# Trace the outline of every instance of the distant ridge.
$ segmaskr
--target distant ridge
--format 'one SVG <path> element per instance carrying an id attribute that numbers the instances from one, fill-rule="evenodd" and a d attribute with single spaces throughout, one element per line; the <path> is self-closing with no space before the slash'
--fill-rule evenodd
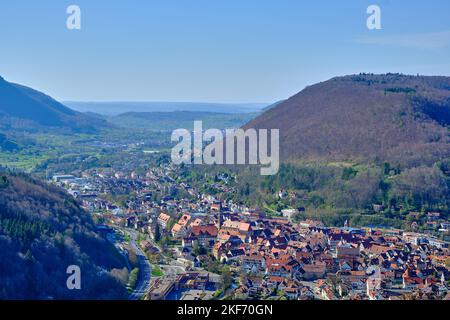
<path id="1" fill-rule="evenodd" d="M 180 111 L 203 112 L 209 112 L 233 114 L 238 113 L 250 113 L 263 111 L 261 110 L 269 104 L 265 103 L 216 103 L 194 102 L 109 102 L 84 102 L 66 101 L 65 104 L 70 107 L 80 112 L 91 112 L 111 116 L 132 112 L 169 112 Z"/>
<path id="2" fill-rule="evenodd" d="M 73 110 L 69 108 L 43 93 L 21 85 L 8 82 L 0 76 L 0 122 L 19 123 L 23 120 L 39 126 L 50 127 L 58 127 L 75 131 L 94 131 L 100 126 L 106 125 L 105 121 L 93 118 Z"/>
<path id="3" fill-rule="evenodd" d="M 118 127 L 139 128 L 146 128 L 147 130 L 164 131 L 169 131 L 181 128 L 186 128 L 193 129 L 194 121 L 201 121 L 204 129 L 214 128 L 223 129 L 238 128 L 252 119 L 256 117 L 260 113 L 238 113 L 240 114 L 228 113 L 205 112 L 199 111 L 173 111 L 169 112 L 129 112 L 116 116 L 104 117 L 109 121 Z"/>

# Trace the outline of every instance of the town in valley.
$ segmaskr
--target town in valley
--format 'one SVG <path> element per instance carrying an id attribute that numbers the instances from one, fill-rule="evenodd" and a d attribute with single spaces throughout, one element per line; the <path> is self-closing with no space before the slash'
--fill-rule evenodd
<path id="1" fill-rule="evenodd" d="M 354 227 L 345 222 L 342 226 L 330 227 L 317 220 L 294 218 L 301 208 L 282 209 L 277 215 L 255 207 L 250 207 L 203 192 L 180 180 L 179 167 L 166 162 L 139 174 L 133 170 L 89 169 L 75 175 L 54 175 L 51 182 L 67 189 L 98 222 L 98 229 L 129 259 L 131 255 L 139 257 L 135 266 L 136 280 L 129 288 L 132 299 L 165 300 L 255 299 L 267 300 L 368 300 L 448 299 L 450 275 L 449 223 L 437 212 L 427 212 L 425 219 L 435 232 L 417 232 L 378 226 Z M 223 174 L 215 177 L 216 187 L 231 193 L 233 175 Z M 119 202 L 108 199 L 107 194 L 119 192 L 130 195 Z M 281 190 L 277 196 L 284 197 L 286 192 Z"/>

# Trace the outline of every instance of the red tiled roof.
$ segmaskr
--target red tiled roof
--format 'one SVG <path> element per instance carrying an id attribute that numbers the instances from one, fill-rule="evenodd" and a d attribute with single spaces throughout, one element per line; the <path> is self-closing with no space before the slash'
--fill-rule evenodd
<path id="1" fill-rule="evenodd" d="M 216 226 L 214 225 L 204 225 L 200 226 L 193 226 L 191 230 L 192 235 L 196 236 L 207 235 L 207 236 L 216 237 L 218 233 L 218 230 Z"/>

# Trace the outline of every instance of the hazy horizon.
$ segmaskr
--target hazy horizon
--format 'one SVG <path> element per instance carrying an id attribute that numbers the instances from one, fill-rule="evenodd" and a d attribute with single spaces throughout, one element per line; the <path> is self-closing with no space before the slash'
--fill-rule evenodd
<path id="1" fill-rule="evenodd" d="M 74 110 L 81 112 L 90 112 L 112 116 L 130 112 L 202 112 L 225 113 L 231 114 L 244 113 L 251 113 L 260 112 L 266 107 L 273 103 L 228 103 L 206 102 L 156 101 L 71 101 L 62 101 L 62 103 Z"/>
<path id="2" fill-rule="evenodd" d="M 405 74 L 450 75 L 450 23 L 448 17 L 450 2 L 445 0 L 429 2 L 400 0 L 396 1 L 380 0 L 375 3 L 381 8 L 381 30 L 369 30 L 366 23 L 368 18 L 367 9 L 373 1 L 339 1 L 324 0 L 308 2 L 292 0 L 280 1 L 234 0 L 220 2 L 203 0 L 192 2 L 174 1 L 133 1 L 129 3 L 79 0 L 75 2 L 43 0 L 38 2 L 19 0 L 3 4 L 0 13 L 2 48 L 0 52 L 0 74 L 10 81 L 32 87 L 62 101 L 210 101 L 226 103 L 263 101 L 274 102 L 290 97 L 307 86 L 336 76 L 363 72 L 372 73 L 400 72 Z M 74 4 L 81 9 L 81 30 L 70 30 L 66 27 L 67 7 Z"/>

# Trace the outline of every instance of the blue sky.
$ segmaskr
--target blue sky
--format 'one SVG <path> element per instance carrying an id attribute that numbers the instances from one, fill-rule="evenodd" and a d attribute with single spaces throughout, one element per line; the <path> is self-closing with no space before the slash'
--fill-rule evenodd
<path id="1" fill-rule="evenodd" d="M 74 0 L 4 1 L 0 5 L 0 75 L 11 81 L 27 85 L 47 93 L 60 100 L 105 101 L 192 101 L 215 102 L 271 102 L 291 96 L 308 85 L 339 75 L 363 72 L 392 72 L 450 75 L 450 0 L 419 1 L 408 0 L 328 0 L 309 1 L 293 0 L 96 0 Z M 366 26 L 366 8 L 372 4 L 380 5 L 382 12 L 382 30 L 368 30 Z M 80 5 L 82 16 L 82 30 L 67 30 L 66 25 L 66 8 L 72 4 Z"/>

